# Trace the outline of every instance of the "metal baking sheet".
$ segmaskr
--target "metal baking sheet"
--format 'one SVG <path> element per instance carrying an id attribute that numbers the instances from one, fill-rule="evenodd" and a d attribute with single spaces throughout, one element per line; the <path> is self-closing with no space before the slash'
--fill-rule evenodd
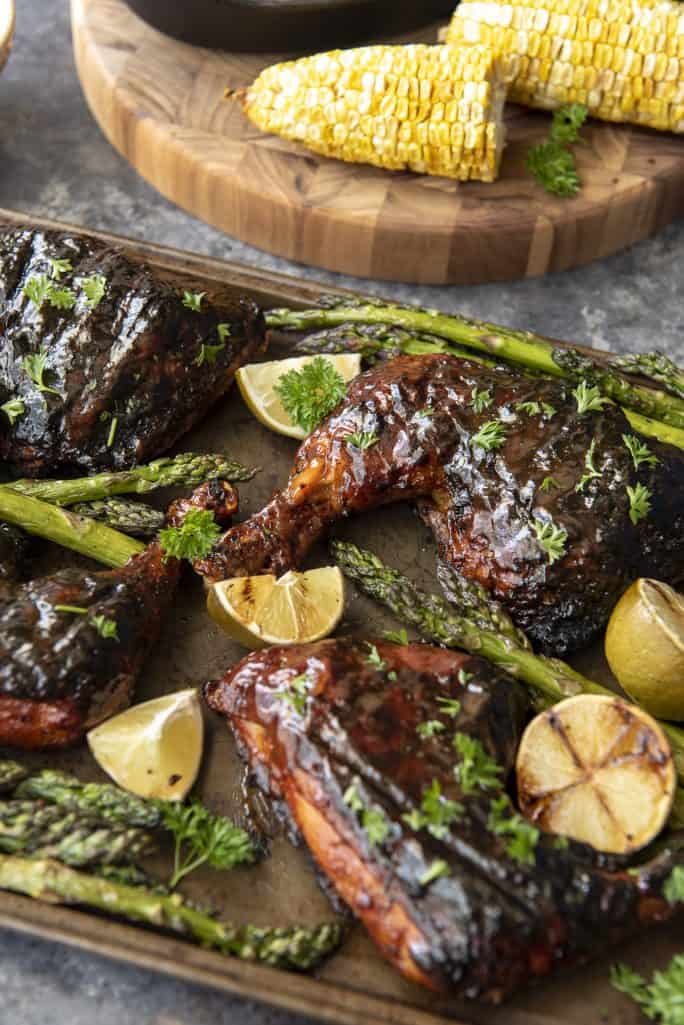
<path id="1" fill-rule="evenodd" d="M 644 935 L 586 967 L 574 969 L 523 994 L 499 1009 L 437 996 L 407 982 L 382 960 L 360 925 L 355 925 L 339 953 L 314 976 L 296 975 L 228 958 L 144 928 L 109 920 L 105 929 L 100 916 L 0 892 L 0 925 L 88 950 L 344 1025 L 435 1025 L 446 1020 L 466 1025 L 625 1025 L 636 1013 L 608 984 L 609 964 L 620 958 L 644 971 L 663 965 L 681 949 L 681 922 Z M 183 886 L 190 896 L 215 908 L 222 918 L 242 922 L 281 924 L 326 919 L 333 911 L 318 886 L 306 851 L 295 848 L 280 834 L 273 841 L 271 856 L 258 866 L 225 873 L 199 871 Z M 205 613 L 202 583 L 189 572 L 156 649 L 142 674 L 136 699 L 143 700 L 216 677 L 246 653 L 222 634 Z M 178 450 L 223 451 L 262 468 L 255 480 L 241 487 L 241 517 L 259 509 L 286 477 L 297 443 L 267 431 L 255 421 L 235 390 L 184 440 Z M 313 304 L 323 291 L 316 284 L 96 232 L 189 288 L 204 290 L 217 302 L 229 294 L 248 293 L 265 306 Z M 399 505 L 346 522 L 340 533 L 379 552 L 421 584 L 434 588 L 434 547 L 429 533 L 409 508 Z M 241 767 L 226 726 L 218 717 L 206 712 L 207 744 L 198 793 L 213 810 L 237 816 L 242 815 Z M 368 635 L 396 624 L 350 588 L 341 632 Z M 103 778 L 84 746 L 60 755 L 33 759 L 36 764 L 50 763 L 87 779 Z M 577 667 L 606 683 L 611 679 L 599 647 L 574 659 Z M 45 553 L 46 564 L 78 564 L 78 557 L 52 551 Z M 27 216 L 0 210 L 0 222 L 27 222 Z M 310 564 L 319 564 L 326 557 L 321 549 L 312 553 Z M 30 223 L 78 230 L 33 217 Z"/>

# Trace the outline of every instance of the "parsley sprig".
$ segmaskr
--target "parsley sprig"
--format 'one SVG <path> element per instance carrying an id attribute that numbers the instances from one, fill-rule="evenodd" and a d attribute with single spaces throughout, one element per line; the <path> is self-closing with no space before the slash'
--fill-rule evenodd
<path id="1" fill-rule="evenodd" d="M 282 375 L 274 386 L 274 391 L 280 399 L 291 420 L 308 433 L 312 432 L 346 395 L 346 383 L 330 360 L 318 355 L 312 360 L 304 365 L 300 371 L 291 370 Z"/>
<path id="2" fill-rule="evenodd" d="M 440 720 L 428 720 L 421 723 L 416 727 L 416 731 L 419 736 L 424 739 L 430 738 L 446 730 L 446 726 Z"/>
<path id="3" fill-rule="evenodd" d="M 460 762 L 454 767 L 454 775 L 458 782 L 464 795 L 469 796 L 481 789 L 498 789 L 502 784 L 503 768 L 493 759 L 489 755 L 479 739 L 458 731 L 453 738 L 453 745 L 460 757 Z"/>
<path id="4" fill-rule="evenodd" d="M 448 864 L 442 859 L 435 859 L 426 870 L 419 878 L 419 885 L 426 887 L 439 878 L 449 876 L 450 872 Z"/>
<path id="5" fill-rule="evenodd" d="M 306 703 L 309 692 L 309 685 L 310 681 L 307 674 L 299 674 L 290 681 L 285 690 L 278 692 L 276 696 L 278 700 L 282 700 L 290 705 L 299 716 L 303 715 L 306 710 Z"/>
<path id="6" fill-rule="evenodd" d="M 676 955 L 666 969 L 655 973 L 651 982 L 647 982 L 643 977 L 624 964 L 616 964 L 611 971 L 611 983 L 616 989 L 636 1002 L 647 1017 L 664 1025 L 684 1025 L 684 954 Z"/>
<path id="7" fill-rule="evenodd" d="M 472 391 L 471 400 L 470 404 L 476 414 L 482 413 L 487 408 L 491 405 L 493 401 L 492 394 L 490 389 L 484 389 L 480 390 L 475 386 Z"/>
<path id="8" fill-rule="evenodd" d="M 675 867 L 666 882 L 663 891 L 666 900 L 672 905 L 679 903 L 684 904 L 684 866 L 679 866 Z"/>
<path id="9" fill-rule="evenodd" d="M 565 198 L 575 196 L 581 187 L 581 183 L 576 167 L 574 154 L 568 147 L 578 140 L 580 130 L 588 115 L 587 107 L 575 103 L 562 107 L 554 112 L 550 132 L 549 139 L 531 148 L 527 155 L 527 167 L 547 192 Z"/>
<path id="10" fill-rule="evenodd" d="M 11 426 L 13 426 L 16 420 L 25 413 L 25 404 L 21 398 L 15 398 L 9 400 L 0 406 L 0 410 L 8 417 Z"/>
<path id="11" fill-rule="evenodd" d="M 493 420 L 487 422 L 482 425 L 477 433 L 472 437 L 471 441 L 472 447 L 479 447 L 488 452 L 497 450 L 505 443 L 506 437 L 506 429 L 503 423 L 497 420 Z"/>
<path id="12" fill-rule="evenodd" d="M 629 510 L 629 516 L 632 524 L 636 526 L 639 522 L 647 517 L 651 509 L 651 504 L 652 492 L 641 483 L 637 483 L 634 487 L 627 486 L 626 490 L 628 495 L 630 505 Z"/>
<path id="13" fill-rule="evenodd" d="M 106 278 L 102 275 L 94 275 L 89 278 L 84 279 L 81 283 L 82 290 L 86 297 L 86 303 L 91 309 L 95 309 L 100 303 L 105 295 L 106 285 Z"/>
<path id="14" fill-rule="evenodd" d="M 429 787 L 424 790 L 421 801 L 420 809 L 415 809 L 411 812 L 402 815 L 402 819 L 415 833 L 424 828 L 433 836 L 438 839 L 444 839 L 448 833 L 448 827 L 459 820 L 462 816 L 464 808 L 461 803 L 448 799 L 443 796 L 439 779 L 433 779 Z"/>
<path id="15" fill-rule="evenodd" d="M 372 447 L 378 443 L 379 439 L 379 435 L 374 431 L 357 431 L 346 435 L 346 442 L 356 448 L 363 451 Z"/>
<path id="16" fill-rule="evenodd" d="M 60 394 L 58 390 L 47 385 L 44 380 L 48 355 L 47 350 L 42 346 L 38 352 L 26 355 L 23 359 L 21 364 L 22 368 L 30 378 L 40 392 L 48 392 L 59 395 Z"/>
<path id="17" fill-rule="evenodd" d="M 574 489 L 578 492 L 583 492 L 586 485 L 594 479 L 600 479 L 602 476 L 602 471 L 595 470 L 594 459 L 596 443 L 596 439 L 593 439 L 585 455 L 585 472 Z"/>
<path id="18" fill-rule="evenodd" d="M 512 859 L 520 864 L 533 865 L 535 860 L 534 852 L 539 839 L 539 831 L 515 811 L 507 795 L 503 794 L 491 803 L 487 826 L 490 831 L 496 835 L 507 836 L 509 840 L 506 846 L 506 852 Z"/>
<path id="19" fill-rule="evenodd" d="M 629 451 L 633 461 L 635 470 L 638 470 L 641 465 L 645 464 L 653 466 L 657 465 L 660 461 L 650 450 L 646 444 L 637 436 L 630 434 L 622 434 L 622 440 Z"/>
<path id="20" fill-rule="evenodd" d="M 164 828 L 174 835 L 174 866 L 169 885 L 172 889 L 187 875 L 204 864 L 219 869 L 230 869 L 236 865 L 253 862 L 256 856 L 254 844 L 247 833 L 225 817 L 214 815 L 197 800 L 186 803 L 158 801 Z"/>
<path id="21" fill-rule="evenodd" d="M 343 801 L 359 818 L 360 823 L 366 834 L 370 845 L 375 846 L 383 843 L 390 832 L 390 825 L 383 811 L 378 808 L 366 807 L 359 793 L 358 784 L 355 780 L 347 789 L 343 796 Z"/>
<path id="22" fill-rule="evenodd" d="M 546 493 L 550 492 L 552 488 L 555 489 L 559 489 L 561 486 L 559 482 L 552 476 L 546 476 L 543 480 L 540 485 L 541 490 Z"/>
<path id="23" fill-rule="evenodd" d="M 184 291 L 183 296 L 182 305 L 193 312 L 201 312 L 202 302 L 206 295 L 206 292 L 193 293 L 188 291 Z"/>
<path id="24" fill-rule="evenodd" d="M 566 553 L 568 536 L 567 531 L 563 528 L 554 524 L 552 520 L 543 521 L 539 519 L 534 519 L 534 527 L 538 541 L 548 557 L 549 563 L 551 565 L 563 557 Z"/>
<path id="25" fill-rule="evenodd" d="M 602 410 L 603 406 L 613 404 L 609 398 L 602 396 L 598 387 L 589 385 L 586 380 L 582 380 L 578 386 L 572 390 L 572 394 L 575 398 L 577 403 L 579 415 L 583 415 L 589 412 Z"/>
<path id="26" fill-rule="evenodd" d="M 202 558 L 208 554 L 221 535 L 221 531 L 210 510 L 193 509 L 188 513 L 179 527 L 168 527 L 159 532 L 159 541 L 166 559 L 170 557 L 193 560 Z"/>

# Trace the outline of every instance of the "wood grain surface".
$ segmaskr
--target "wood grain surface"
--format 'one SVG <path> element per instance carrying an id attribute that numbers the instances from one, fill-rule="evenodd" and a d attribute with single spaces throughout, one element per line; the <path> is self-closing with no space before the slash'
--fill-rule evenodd
<path id="1" fill-rule="evenodd" d="M 2 70 L 9 56 L 14 33 L 15 21 L 15 7 L 14 0 L 0 0 L 0 70 Z"/>
<path id="2" fill-rule="evenodd" d="M 534 182 L 525 169 L 526 150 L 548 132 L 549 116 L 510 106 L 507 116 L 508 139 L 500 180 L 493 184 L 467 183 L 346 164 L 309 153 L 302 146 L 262 134 L 246 120 L 236 102 L 223 99 L 224 89 L 245 87 L 264 66 L 282 57 L 209 51 L 165 38 L 132 14 L 122 0 L 71 0 L 76 63 L 85 95 L 106 136 L 148 181 L 168 198 L 221 230 L 267 251 L 300 262 L 363 277 L 417 283 L 473 283 L 521 278 L 566 269 L 603 257 L 652 234 L 684 212 L 684 139 L 635 128 L 594 123 L 585 130 L 586 144 L 577 150 L 584 188 L 575 200 L 553 198 Z M 436 28 L 421 38 L 436 40 Z"/>

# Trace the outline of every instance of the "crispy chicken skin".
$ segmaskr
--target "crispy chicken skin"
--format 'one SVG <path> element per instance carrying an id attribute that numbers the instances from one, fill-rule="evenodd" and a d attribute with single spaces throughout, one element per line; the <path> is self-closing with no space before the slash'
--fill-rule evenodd
<path id="1" fill-rule="evenodd" d="M 684 574 L 684 452 L 649 440 L 649 447 L 660 462 L 635 468 L 622 436 L 633 432 L 622 411 L 614 404 L 582 415 L 567 383 L 528 376 L 509 368 L 495 368 L 447 355 L 401 356 L 362 374 L 351 383 L 347 397 L 300 447 L 288 483 L 261 512 L 231 529 L 199 568 L 210 580 L 270 572 L 279 574 L 299 564 L 312 544 L 340 518 L 400 500 L 418 500 L 422 514 L 435 534 L 441 557 L 459 573 L 481 583 L 508 608 L 517 624 L 545 651 L 559 654 L 585 646 L 605 624 L 611 608 L 631 579 L 648 574 L 673 583 Z M 636 525 L 630 521 L 627 487 L 640 482 L 650 490 L 651 509 Z M 554 563 L 536 535 L 547 523 L 568 534 Z M 504 433 L 500 445 L 488 448 L 475 440 L 483 425 L 498 420 Z M 364 450 L 349 443 L 348 434 L 361 431 L 377 440 Z M 589 454 L 598 475 L 584 481 Z"/>
<path id="2" fill-rule="evenodd" d="M 684 864 L 684 833 L 674 834 L 637 880 L 619 863 L 574 842 L 560 850 L 555 837 L 541 835 L 528 862 L 509 854 L 510 837 L 496 834 L 489 825 L 491 806 L 501 789 L 477 786 L 466 793 L 453 773 L 459 757 L 452 745 L 456 731 L 477 739 L 501 768 L 502 785 L 509 776 L 523 724 L 530 711 L 525 693 L 515 681 L 478 658 L 421 645 L 402 646 L 341 638 L 291 648 L 277 647 L 250 654 L 204 690 L 210 708 L 226 716 L 259 786 L 288 809 L 294 825 L 336 891 L 362 921 L 383 955 L 409 979 L 428 987 L 497 1002 L 522 985 L 562 966 L 590 958 L 619 940 L 675 913 L 661 891 L 674 866 Z M 443 797 L 462 804 L 461 813 L 439 836 L 403 817 L 416 811 L 437 780 Z M 372 837 L 364 812 L 380 815 L 387 829 Z M 443 726 L 426 737 L 417 727 L 432 720 Z M 425 879 L 442 860 L 448 874 Z M 293 687 L 293 680 L 305 678 L 305 693 Z"/>

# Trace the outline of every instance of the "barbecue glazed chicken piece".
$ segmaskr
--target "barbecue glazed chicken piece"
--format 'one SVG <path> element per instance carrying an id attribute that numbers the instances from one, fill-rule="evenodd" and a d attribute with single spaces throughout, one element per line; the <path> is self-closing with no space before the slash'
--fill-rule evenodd
<path id="1" fill-rule="evenodd" d="M 86 471 L 110 467 L 121 469 L 161 454 L 193 426 L 230 387 L 236 369 L 259 351 L 264 341 L 263 318 L 253 302 L 244 298 L 217 312 L 200 293 L 189 297 L 187 306 L 182 295 L 143 266 L 129 261 L 119 250 L 91 238 L 52 231 L 45 232 L 28 228 L 0 231 L 0 405 L 13 400 L 21 405 L 12 418 L 0 412 L 0 455 L 25 476 L 52 475 L 76 468 Z"/>
<path id="2" fill-rule="evenodd" d="M 18 585 L 0 582 L 0 745 L 31 749 L 56 748 L 73 743 L 95 724 L 129 705 L 137 678 L 155 643 L 174 596 L 182 564 L 174 558 L 167 558 L 156 540 L 140 554 L 131 558 L 122 569 L 96 572 L 68 569 Z M 178 526 L 192 508 L 212 508 L 217 519 L 226 523 L 237 508 L 237 495 L 228 483 L 216 480 L 198 488 L 191 497 L 172 504 L 167 519 L 171 526 Z"/>
<path id="3" fill-rule="evenodd" d="M 627 873 L 625 863 L 598 854 L 585 845 L 538 833 L 530 840 L 504 790 L 528 710 L 527 697 L 516 682 L 481 659 L 423 645 L 370 644 L 345 637 L 297 647 L 270 648 L 248 656 L 204 690 L 210 707 L 226 716 L 260 786 L 284 804 L 317 863 L 340 896 L 364 924 L 383 955 L 408 978 L 429 987 L 498 1001 L 526 982 L 595 955 L 608 946 L 676 913 L 663 896 L 663 886 L 676 865 L 684 865 L 684 832 L 670 834 L 657 856 L 636 877 Z M 464 771 L 459 783 L 453 769 L 465 765 L 466 747 L 455 749 L 456 737 L 479 746 L 478 769 Z M 518 835 L 500 828 L 505 822 L 517 823 Z M 497 764 L 485 772 L 483 756 Z"/>
<path id="4" fill-rule="evenodd" d="M 288 484 L 263 511 L 228 532 L 199 570 L 211 579 L 283 572 L 298 565 L 311 545 L 339 518 L 399 500 L 419 499 L 422 514 L 435 533 L 441 557 L 460 574 L 479 582 L 508 608 L 514 620 L 543 650 L 559 654 L 582 646 L 604 626 L 616 599 L 634 577 L 651 576 L 671 582 L 684 574 L 684 452 L 649 440 L 648 448 L 660 462 L 635 465 L 622 437 L 634 433 L 621 410 L 615 404 L 581 415 L 571 389 L 564 382 L 527 376 L 513 369 L 487 366 L 448 355 L 400 356 L 361 375 L 351 382 L 347 397 L 300 447 Z M 649 512 L 637 524 L 631 523 L 628 491 L 639 482 L 651 491 Z M 360 448 L 348 439 L 351 433 L 361 434 L 368 447 Z M 587 460 L 591 461 L 596 474 L 588 473 Z"/>

